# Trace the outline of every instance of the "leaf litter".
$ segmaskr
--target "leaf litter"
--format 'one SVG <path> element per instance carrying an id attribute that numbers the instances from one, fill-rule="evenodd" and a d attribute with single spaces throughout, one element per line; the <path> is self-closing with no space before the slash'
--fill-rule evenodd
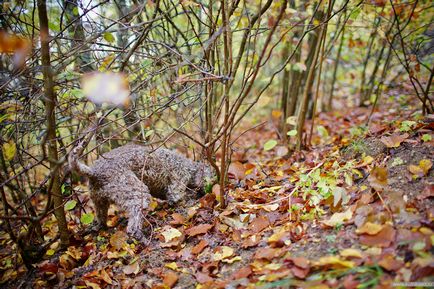
<path id="1" fill-rule="evenodd" d="M 312 148 L 299 154 L 289 154 L 278 145 L 274 125 L 260 127 L 245 134 L 239 141 L 238 147 L 250 148 L 249 154 L 235 154 L 229 170 L 230 181 L 227 188 L 229 206 L 221 211 L 214 211 L 215 197 L 212 193 L 198 199 L 191 196 L 184 205 L 173 209 L 163 206 L 158 207 L 148 215 L 149 244 L 144 245 L 128 238 L 121 220 L 113 210 L 109 215 L 109 230 L 80 236 L 81 229 L 90 223 L 91 213 L 81 221 L 77 203 L 67 202 L 71 228 L 75 233 L 75 242 L 63 253 L 55 246 L 48 248 L 43 262 L 36 264 L 32 277 L 25 280 L 34 288 L 45 288 L 56 284 L 60 287 L 119 288 L 275 288 L 283 287 L 314 288 L 386 288 L 394 282 L 425 281 L 434 271 L 432 255 L 434 207 L 433 203 L 434 191 L 432 162 L 434 154 L 429 138 L 419 135 L 417 121 L 404 133 L 398 131 L 402 128 L 399 114 L 384 112 L 381 120 L 373 118 L 370 128 L 362 138 L 352 136 L 350 131 L 365 121 L 368 111 L 358 108 L 345 112 L 352 121 L 345 121 L 337 114 L 320 114 L 317 120 L 319 128 L 312 138 Z M 3 268 L 1 283 L 12 285 L 27 271 L 18 263 L 17 271 L 9 253 L 10 241 L 2 234 L 1 239 L 5 247 L 1 252 Z M 386 119 L 390 126 L 381 125 Z M 264 140 L 271 140 L 264 146 Z"/>

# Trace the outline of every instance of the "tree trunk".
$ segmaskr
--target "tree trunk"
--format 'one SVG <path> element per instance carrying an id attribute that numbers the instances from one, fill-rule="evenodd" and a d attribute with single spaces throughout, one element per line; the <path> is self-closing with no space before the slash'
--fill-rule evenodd
<path id="1" fill-rule="evenodd" d="M 69 232 L 67 228 L 67 224 L 64 211 L 60 180 L 60 176 L 58 172 L 60 164 L 57 150 L 56 131 L 56 125 L 55 112 L 57 100 L 55 92 L 50 60 L 49 41 L 50 40 L 48 26 L 48 20 L 45 0 L 37 0 L 40 25 L 40 33 L 41 53 L 42 67 L 44 82 L 44 102 L 46 113 L 47 127 L 45 143 L 48 147 L 48 159 L 50 164 L 51 176 L 51 181 L 48 193 L 52 195 L 54 206 L 54 213 L 57 220 L 61 243 L 62 247 L 66 247 L 69 243 Z"/>

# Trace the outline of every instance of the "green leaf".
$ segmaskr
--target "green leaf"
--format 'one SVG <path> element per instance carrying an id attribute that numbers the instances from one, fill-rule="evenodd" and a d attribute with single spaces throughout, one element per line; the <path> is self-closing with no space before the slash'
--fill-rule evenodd
<path id="1" fill-rule="evenodd" d="M 432 140 L 432 136 L 429 134 L 426 134 L 422 135 L 422 141 L 427 142 L 431 141 Z"/>
<path id="2" fill-rule="evenodd" d="M 277 145 L 277 141 L 275 140 L 268 140 L 264 145 L 264 151 L 268 151 L 272 149 Z"/>
<path id="3" fill-rule="evenodd" d="M 12 140 L 7 143 L 4 143 L 2 148 L 3 150 L 4 157 L 5 157 L 7 161 L 11 161 L 14 157 L 16 153 L 16 145 Z"/>
<path id="4" fill-rule="evenodd" d="M 145 137 L 150 137 L 154 132 L 154 130 L 149 130 L 145 133 Z"/>
<path id="5" fill-rule="evenodd" d="M 94 215 L 91 213 L 85 213 L 87 214 L 83 214 L 80 219 L 81 223 L 87 225 L 92 223 L 94 219 Z"/>
<path id="6" fill-rule="evenodd" d="M 115 39 L 113 35 L 109 32 L 105 32 L 103 35 L 103 37 L 107 42 L 111 43 L 115 41 Z"/>
<path id="7" fill-rule="evenodd" d="M 75 207 L 77 203 L 77 201 L 73 200 L 68 201 L 65 205 L 65 210 L 69 211 L 75 208 Z"/>
<path id="8" fill-rule="evenodd" d="M 78 16 L 79 14 L 79 10 L 77 6 L 76 5 L 73 9 L 73 11 L 72 11 L 74 16 Z"/>
<path id="9" fill-rule="evenodd" d="M 412 127 L 417 123 L 414 121 L 404 121 L 401 123 L 400 130 L 402 132 L 407 132 L 412 130 Z"/>
<path id="10" fill-rule="evenodd" d="M 320 125 L 317 128 L 317 130 L 320 136 L 324 138 L 330 137 L 329 136 L 329 134 L 327 130 L 324 126 Z"/>
<path id="11" fill-rule="evenodd" d="M 289 136 L 296 136 L 297 134 L 297 130 L 293 129 L 295 130 L 288 131 L 287 134 Z"/>

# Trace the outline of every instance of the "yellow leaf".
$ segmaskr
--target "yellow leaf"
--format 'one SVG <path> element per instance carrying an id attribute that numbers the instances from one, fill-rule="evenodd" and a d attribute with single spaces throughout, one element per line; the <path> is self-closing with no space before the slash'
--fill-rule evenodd
<path id="1" fill-rule="evenodd" d="M 11 161 L 14 157 L 16 152 L 16 145 L 11 139 L 8 143 L 4 143 L 2 148 L 4 156 L 7 161 Z"/>
<path id="2" fill-rule="evenodd" d="M 431 168 L 432 167 L 432 163 L 431 160 L 427 159 L 423 159 L 419 162 L 419 166 L 423 171 L 425 176 L 426 174 L 427 176 L 427 174 Z"/>
<path id="3" fill-rule="evenodd" d="M 219 261 L 227 258 L 232 256 L 234 253 L 234 249 L 230 247 L 226 246 L 220 246 L 222 247 L 218 247 L 216 251 L 213 256 L 212 255 L 214 261 Z"/>
<path id="4" fill-rule="evenodd" d="M 179 267 L 177 266 L 176 262 L 173 262 L 165 264 L 165 267 L 175 271 L 179 271 Z"/>
<path id="5" fill-rule="evenodd" d="M 222 260 L 222 262 L 231 264 L 237 261 L 241 261 L 242 260 L 241 256 L 236 256 L 230 259 L 226 259 Z"/>
<path id="6" fill-rule="evenodd" d="M 340 255 L 343 257 L 350 257 L 361 258 L 363 257 L 361 251 L 357 249 L 349 248 L 340 251 Z"/>
<path id="7" fill-rule="evenodd" d="M 172 227 L 167 227 L 160 233 L 164 236 L 165 240 L 166 243 L 171 241 L 176 238 L 182 236 L 182 233 L 178 230 Z"/>
<path id="8" fill-rule="evenodd" d="M 314 263 L 315 266 L 329 266 L 335 268 L 353 268 L 355 264 L 351 261 L 341 260 L 339 257 L 335 256 L 327 256 L 319 258 L 319 261 Z"/>
<path id="9" fill-rule="evenodd" d="M 357 234 L 363 234 L 365 233 L 369 235 L 375 235 L 379 233 L 383 228 L 383 226 L 382 225 L 370 222 L 367 222 L 364 224 L 359 228 L 356 231 Z"/>
<path id="10" fill-rule="evenodd" d="M 334 213 L 329 220 L 326 220 L 322 221 L 324 224 L 330 227 L 334 227 L 339 224 L 341 224 L 351 219 L 353 215 L 353 212 L 351 208 L 350 208 L 344 212 L 340 213 Z"/>

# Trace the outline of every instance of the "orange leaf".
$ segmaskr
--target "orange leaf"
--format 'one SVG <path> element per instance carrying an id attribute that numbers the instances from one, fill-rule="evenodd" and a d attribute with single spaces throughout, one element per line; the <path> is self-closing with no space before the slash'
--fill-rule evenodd
<path id="1" fill-rule="evenodd" d="M 396 234 L 396 230 L 390 225 L 385 225 L 381 231 L 377 234 L 373 236 L 372 236 L 365 234 L 360 236 L 360 242 L 364 245 L 381 247 L 386 248 L 384 247 L 389 247 L 394 240 L 395 240 Z"/>
<path id="2" fill-rule="evenodd" d="M 190 236 L 195 236 L 201 234 L 203 234 L 209 231 L 213 226 L 212 224 L 202 224 L 190 228 L 186 230 L 186 234 Z"/>
<path id="3" fill-rule="evenodd" d="M 170 288 L 171 288 L 175 285 L 178 280 L 178 275 L 175 273 L 171 271 L 169 271 L 164 275 L 163 284 L 164 284 Z"/>
<path id="4" fill-rule="evenodd" d="M 229 166 L 228 173 L 233 176 L 235 177 L 233 178 L 240 180 L 245 178 L 245 172 L 246 170 L 242 163 L 238 162 L 232 162 Z"/>
<path id="5" fill-rule="evenodd" d="M 389 271 L 396 271 L 400 269 L 404 265 L 403 261 L 397 260 L 391 255 L 389 254 L 385 256 L 384 256 L 378 263 L 380 266 Z"/>
<path id="6" fill-rule="evenodd" d="M 185 221 L 184 217 L 181 214 L 177 213 L 173 213 L 172 216 L 173 220 L 170 223 L 174 225 L 182 225 Z"/>
<path id="7" fill-rule="evenodd" d="M 194 254 L 198 254 L 202 252 L 204 248 L 208 246 L 208 244 L 209 244 L 207 240 L 202 239 L 197 245 L 193 247 L 191 253 Z"/>
<path id="8" fill-rule="evenodd" d="M 262 216 L 255 218 L 249 225 L 249 230 L 253 232 L 254 233 L 258 233 L 260 232 L 270 225 L 270 223 L 268 219 L 264 216 Z"/>

